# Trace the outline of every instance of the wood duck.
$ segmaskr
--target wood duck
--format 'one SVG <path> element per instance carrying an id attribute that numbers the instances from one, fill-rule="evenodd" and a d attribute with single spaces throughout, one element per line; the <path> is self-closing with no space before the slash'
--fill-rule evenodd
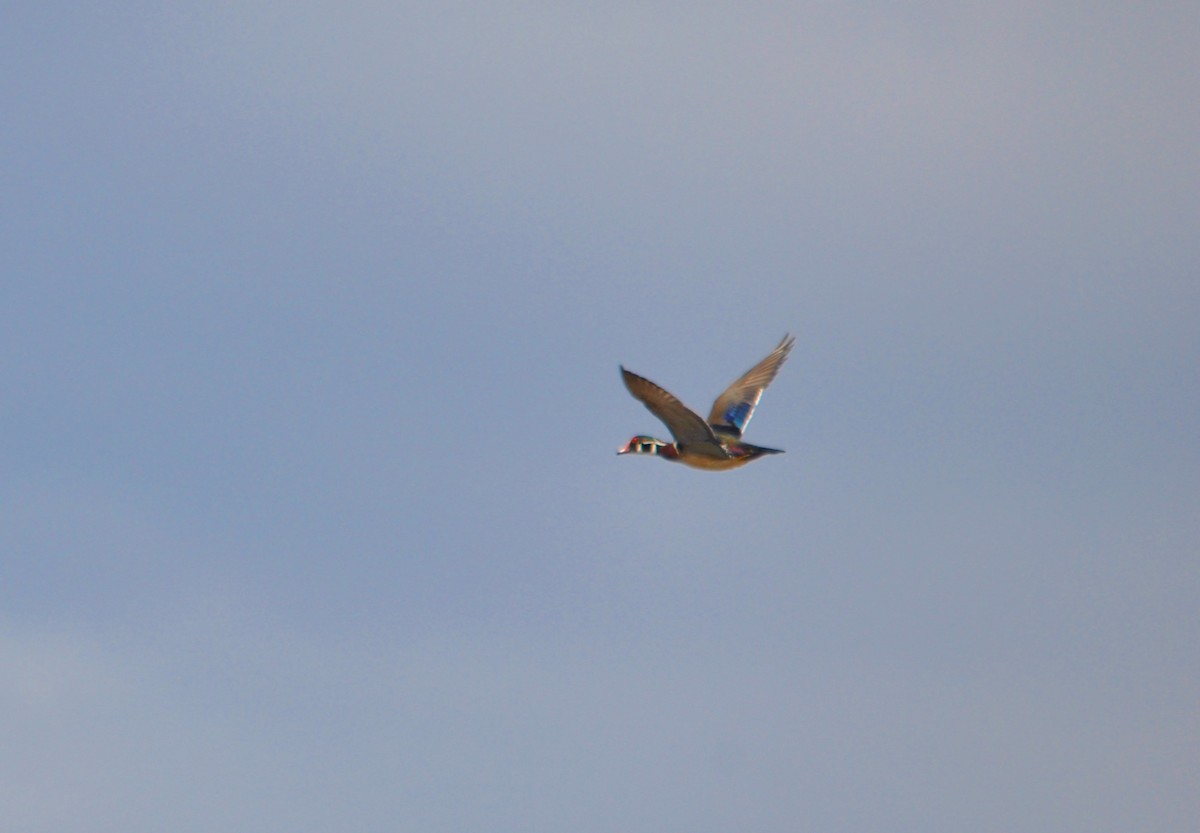
<path id="1" fill-rule="evenodd" d="M 736 468 L 762 455 L 783 453 L 783 450 L 760 447 L 742 441 L 741 437 L 765 389 L 775 377 L 794 344 L 794 337 L 786 334 L 777 347 L 766 357 L 731 385 L 715 400 L 707 422 L 668 392 L 652 382 L 621 367 L 623 379 L 630 393 L 667 426 L 674 438 L 672 443 L 642 435 L 635 436 L 616 453 L 654 455 L 701 469 L 720 470 Z"/>

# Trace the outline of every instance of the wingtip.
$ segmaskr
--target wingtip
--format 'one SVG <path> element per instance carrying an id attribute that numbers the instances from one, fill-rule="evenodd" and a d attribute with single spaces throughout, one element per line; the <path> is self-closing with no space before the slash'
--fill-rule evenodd
<path id="1" fill-rule="evenodd" d="M 786 358 L 793 348 L 796 340 L 794 336 L 787 332 L 775 349 L 775 351 L 783 354 L 781 361 Z"/>

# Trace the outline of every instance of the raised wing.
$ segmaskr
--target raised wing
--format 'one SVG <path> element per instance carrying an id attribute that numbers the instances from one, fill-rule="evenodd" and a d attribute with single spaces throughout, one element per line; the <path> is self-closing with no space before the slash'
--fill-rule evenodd
<path id="1" fill-rule="evenodd" d="M 692 453 L 721 458 L 729 457 L 717 439 L 711 427 L 697 414 L 688 408 L 674 396 L 654 383 L 621 367 L 621 371 L 626 387 L 633 396 L 644 404 L 647 409 L 664 423 L 680 447 L 686 447 Z"/>
<path id="2" fill-rule="evenodd" d="M 772 382 L 793 346 L 795 339 L 786 334 L 777 347 L 766 357 L 726 389 L 714 402 L 708 421 L 714 431 L 740 438 L 752 416 L 765 388 Z"/>

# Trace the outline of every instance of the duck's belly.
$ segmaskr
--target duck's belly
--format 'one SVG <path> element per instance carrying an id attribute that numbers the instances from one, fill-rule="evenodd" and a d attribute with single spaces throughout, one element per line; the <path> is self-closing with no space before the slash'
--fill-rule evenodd
<path id="1" fill-rule="evenodd" d="M 685 453 L 679 457 L 679 461 L 691 467 L 706 470 L 724 470 L 736 468 L 744 465 L 752 459 L 751 455 L 741 456 L 733 456 L 721 458 L 702 455 L 689 455 Z"/>

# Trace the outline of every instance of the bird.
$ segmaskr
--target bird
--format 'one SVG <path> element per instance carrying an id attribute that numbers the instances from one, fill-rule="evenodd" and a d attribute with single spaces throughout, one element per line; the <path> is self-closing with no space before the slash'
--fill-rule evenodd
<path id="1" fill-rule="evenodd" d="M 617 455 L 632 454 L 653 455 L 700 469 L 725 470 L 739 467 L 761 456 L 783 453 L 781 449 L 765 448 L 742 441 L 741 437 L 766 387 L 772 382 L 794 345 L 795 338 L 787 334 L 773 351 L 728 387 L 714 402 L 707 422 L 664 388 L 620 366 L 622 377 L 629 392 L 667 426 L 675 442 L 668 442 L 645 435 L 637 435 L 617 451 Z"/>

